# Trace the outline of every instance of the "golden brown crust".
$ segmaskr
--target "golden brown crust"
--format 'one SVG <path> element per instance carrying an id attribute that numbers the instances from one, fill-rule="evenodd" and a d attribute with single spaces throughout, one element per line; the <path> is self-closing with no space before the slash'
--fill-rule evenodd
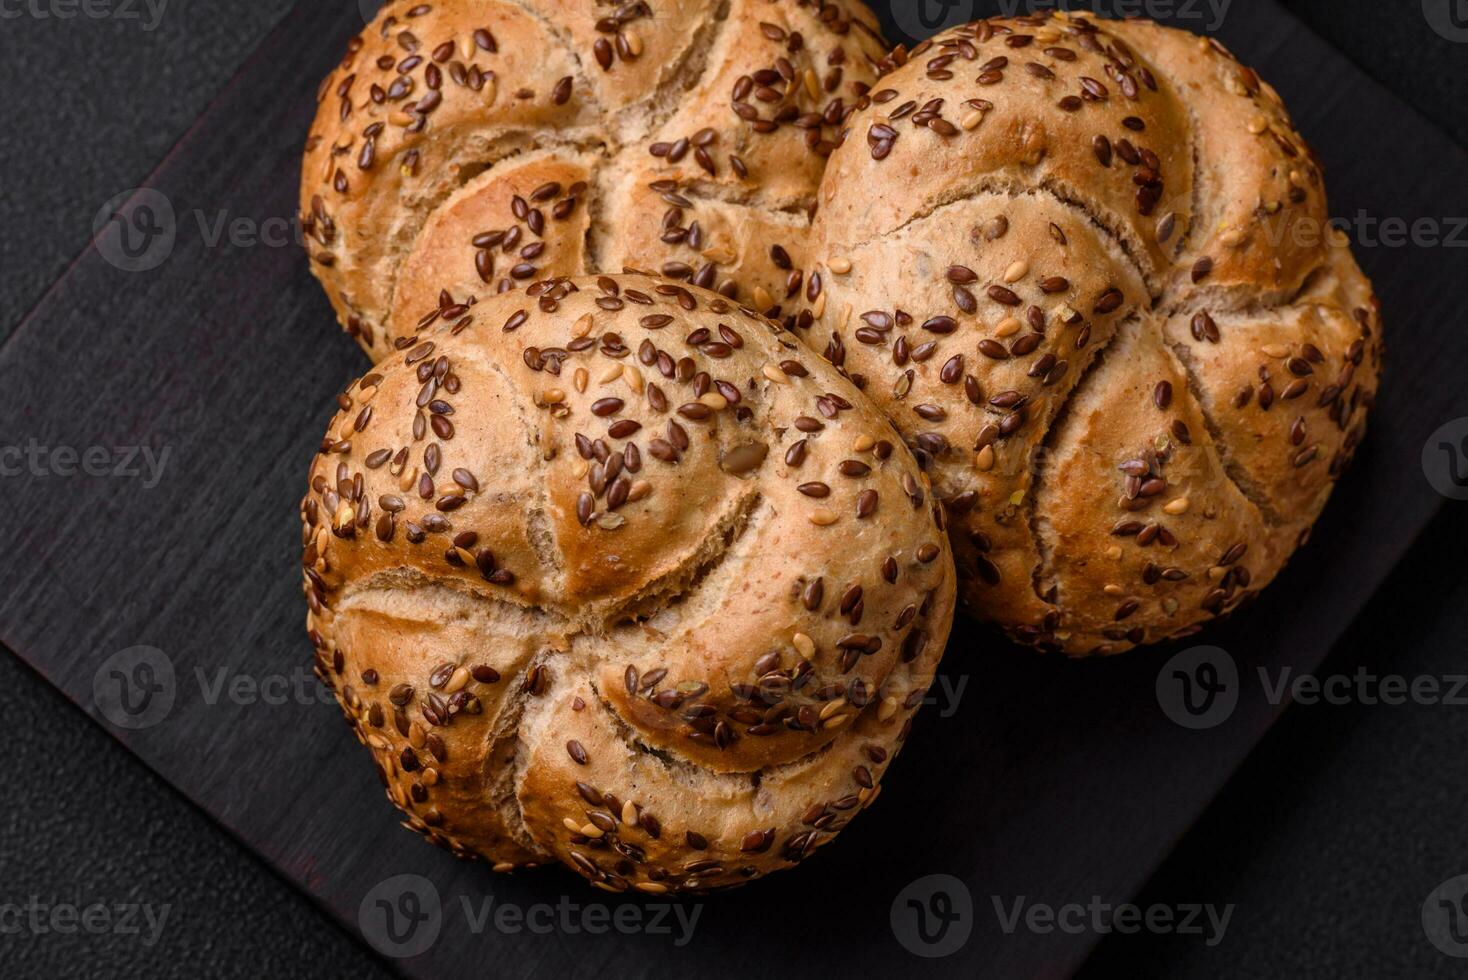
<path id="1" fill-rule="evenodd" d="M 784 298 L 793 269 L 768 260 L 773 247 L 805 230 L 821 172 L 842 121 L 872 80 L 883 49 L 870 12 L 857 0 L 640 0 L 614 5 L 590 0 L 394 0 L 352 44 L 341 64 L 324 82 L 303 165 L 301 207 L 312 263 L 344 327 L 378 360 L 412 327 L 390 315 L 429 288 L 485 294 L 555 274 L 652 269 L 752 302 L 757 292 Z M 556 172 L 562 162 L 581 172 L 539 180 L 523 155 Z M 459 221 L 434 221 L 446 201 L 464 212 Z M 704 210 L 722 214 L 719 228 L 699 224 Z"/>
<path id="2" fill-rule="evenodd" d="M 306 594 L 316 659 L 412 826 L 451 848 L 509 867 L 558 858 L 606 888 L 658 891 L 730 886 L 796 861 L 824 843 L 872 797 L 932 676 L 950 625 L 956 585 L 939 503 L 888 422 L 840 375 L 776 324 L 709 292 L 652 277 L 551 280 L 437 313 L 394 355 L 346 391 L 314 463 L 302 510 Z"/>
<path id="3" fill-rule="evenodd" d="M 1187 632 L 1232 609 L 1270 581 L 1308 532 L 1362 434 L 1380 369 L 1381 332 L 1374 296 L 1339 235 L 1330 235 L 1320 169 L 1273 90 L 1213 41 L 1145 22 L 1039 15 L 965 25 L 888 60 L 886 73 L 851 119 L 823 180 L 801 326 L 894 419 L 948 504 L 965 606 L 1023 641 L 1075 654 L 1108 653 Z"/>

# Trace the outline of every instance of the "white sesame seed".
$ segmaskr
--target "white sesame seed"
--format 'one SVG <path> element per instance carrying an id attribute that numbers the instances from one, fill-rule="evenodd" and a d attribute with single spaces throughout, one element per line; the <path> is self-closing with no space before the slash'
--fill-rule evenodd
<path id="1" fill-rule="evenodd" d="M 469 679 L 469 672 L 467 668 L 460 666 L 454 670 L 449 679 L 445 684 L 443 690 L 444 694 L 452 694 L 457 692 L 465 686 Z M 460 558 L 468 556 L 467 560 L 473 562 L 473 557 L 465 549 L 459 548 Z"/>

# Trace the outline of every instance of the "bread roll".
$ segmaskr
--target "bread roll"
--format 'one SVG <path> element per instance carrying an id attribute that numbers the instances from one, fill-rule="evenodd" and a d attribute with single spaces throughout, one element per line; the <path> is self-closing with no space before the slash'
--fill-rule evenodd
<path id="1" fill-rule="evenodd" d="M 807 289 L 809 337 L 887 413 L 915 450 L 948 507 L 965 608 L 1028 643 L 1077 655 L 1106 653 L 1195 632 L 1203 622 L 1232 611 L 1271 581 L 1306 536 L 1360 439 L 1376 392 L 1382 348 L 1378 305 L 1341 234 L 1329 228 L 1321 168 L 1273 89 L 1214 41 L 1140 20 L 1108 21 L 1056 14 L 976 22 L 892 56 L 880 81 L 850 120 L 824 178 Z"/>
<path id="2" fill-rule="evenodd" d="M 333 689 L 409 826 L 459 854 L 484 857 L 501 870 L 559 859 L 603 888 L 658 893 L 732 886 L 798 861 L 825 843 L 875 797 L 945 648 L 956 583 L 939 507 L 914 459 L 882 415 L 831 367 L 774 323 L 711 292 L 661 279 L 629 276 L 549 280 L 448 310 L 436 305 L 393 355 L 347 389 L 313 464 L 303 508 L 304 584 L 318 673 Z"/>
<path id="3" fill-rule="evenodd" d="M 341 64 L 324 82 L 303 165 L 301 205 L 311 262 L 345 328 L 376 361 L 413 331 L 415 312 L 432 307 L 440 290 L 484 295 L 558 275 L 643 268 L 712 288 L 778 316 L 803 284 L 804 244 L 818 181 L 845 115 L 868 88 L 884 50 L 871 14 L 859 0 L 637 0 L 620 4 L 582 0 L 394 0 L 350 46 Z"/>

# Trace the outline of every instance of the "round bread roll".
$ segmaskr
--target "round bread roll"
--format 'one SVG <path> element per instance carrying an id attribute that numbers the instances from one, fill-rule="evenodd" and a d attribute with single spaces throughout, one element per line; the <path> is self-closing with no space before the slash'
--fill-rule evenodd
<path id="1" fill-rule="evenodd" d="M 640 268 L 715 289 L 774 316 L 801 289 L 809 218 L 819 180 L 844 118 L 876 77 L 875 63 L 886 51 L 871 14 L 859 0 L 475 0 L 394 0 L 350 46 L 341 64 L 323 83 L 303 165 L 301 208 L 311 262 L 343 325 L 376 361 L 396 349 L 442 290 L 485 295 L 555 276 Z"/>
<path id="2" fill-rule="evenodd" d="M 345 393 L 314 463 L 302 508 L 305 586 L 318 673 L 333 689 L 409 826 L 462 855 L 484 856 L 500 870 L 559 859 L 603 888 L 657 893 L 731 886 L 798 861 L 826 842 L 873 799 L 933 676 L 951 624 L 956 582 L 939 506 L 912 456 L 882 415 L 830 366 L 771 321 L 714 293 L 658 278 L 625 276 L 550 280 L 473 303 L 458 318 L 436 317 Z"/>
<path id="3" fill-rule="evenodd" d="M 1075 655 L 1106 654 L 1195 631 L 1202 622 L 1230 612 L 1271 581 L 1306 536 L 1360 439 L 1377 387 L 1382 347 L 1378 305 L 1341 235 L 1329 227 L 1320 167 L 1275 92 L 1215 41 L 1146 22 L 1041 15 L 970 23 L 888 59 L 885 74 L 851 120 L 825 174 L 806 295 L 815 324 L 807 336 L 893 418 L 948 507 L 965 608 L 1027 643 Z"/>

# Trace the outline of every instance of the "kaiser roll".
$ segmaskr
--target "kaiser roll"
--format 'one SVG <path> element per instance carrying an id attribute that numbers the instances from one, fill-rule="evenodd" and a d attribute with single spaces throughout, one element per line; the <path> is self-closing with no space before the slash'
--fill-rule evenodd
<path id="1" fill-rule="evenodd" d="M 970 23 L 889 58 L 884 76 L 852 116 L 824 177 L 807 286 L 809 337 L 887 412 L 916 452 L 948 509 L 966 608 L 1026 642 L 1072 654 L 1105 653 L 1193 632 L 1205 621 L 1232 611 L 1272 580 L 1307 535 L 1359 441 L 1377 388 L 1382 346 L 1377 301 L 1340 234 L 1329 228 L 1320 164 L 1293 126 L 1276 92 L 1215 41 L 1146 22 L 1039 15 Z"/>
<path id="2" fill-rule="evenodd" d="M 395 350 L 443 291 L 484 295 L 554 276 L 640 267 L 708 287 L 774 314 L 801 288 L 808 217 L 824 165 L 844 118 L 876 77 L 875 63 L 885 52 L 871 14 L 859 0 L 435 0 L 395 0 L 353 41 L 339 67 L 324 80 L 303 166 L 300 208 L 312 265 L 344 326 L 376 360 Z"/>
<path id="3" fill-rule="evenodd" d="M 526 291 L 484 297 L 456 318 L 435 317 L 345 393 L 314 463 L 302 508 L 305 586 L 318 673 L 330 684 L 410 826 L 459 854 L 482 856 L 501 870 L 558 859 L 603 888 L 655 893 L 732 886 L 807 857 L 874 799 L 940 658 L 953 614 L 955 577 L 939 507 L 913 457 L 882 415 L 845 379 L 776 324 L 711 292 L 652 277 L 625 276 L 537 281 Z"/>

